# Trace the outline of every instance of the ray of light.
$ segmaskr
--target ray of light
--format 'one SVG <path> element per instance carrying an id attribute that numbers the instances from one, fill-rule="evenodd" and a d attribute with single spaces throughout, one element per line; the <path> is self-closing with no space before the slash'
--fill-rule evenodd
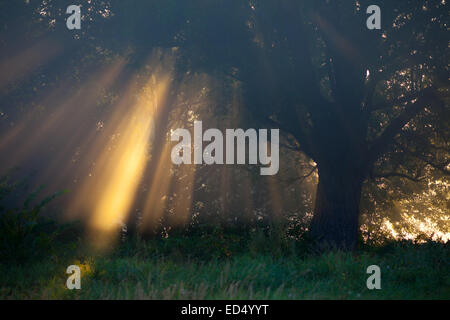
<path id="1" fill-rule="evenodd" d="M 0 78 L 0 90 L 3 90 L 5 86 L 13 82 L 21 80 L 41 66 L 49 62 L 58 55 L 63 52 L 63 48 L 54 42 L 47 39 L 44 39 L 30 46 L 26 49 L 15 52 L 10 54 L 0 62 L 0 70 L 2 70 Z"/>
<path id="2" fill-rule="evenodd" d="M 247 215 L 247 218 L 253 218 L 254 212 L 253 213 L 254 208 L 254 204 L 252 190 L 253 186 L 252 181 L 248 173 L 249 172 L 245 172 L 242 178 L 243 179 L 242 186 L 242 192 L 244 205 L 243 206 L 244 213 Z"/>
<path id="3" fill-rule="evenodd" d="M 0 151 L 9 155 L 1 160 L 4 167 L 18 166 L 22 168 L 36 167 L 40 164 L 39 176 L 41 182 L 56 184 L 67 178 L 70 174 L 66 175 L 62 174 L 65 167 L 70 167 L 72 151 L 80 144 L 89 141 L 88 129 L 95 121 L 95 111 L 96 102 L 101 96 L 101 92 L 98 88 L 106 88 L 112 84 L 124 66 L 124 59 L 118 59 L 106 68 L 93 72 L 93 76 L 71 96 L 66 97 L 64 87 L 71 84 L 66 82 L 58 89 L 47 96 L 39 104 L 45 106 L 45 113 L 40 115 L 32 111 L 2 137 L 0 147 Z"/>
<path id="4" fill-rule="evenodd" d="M 164 109 L 172 78 L 171 73 L 173 62 L 172 57 L 164 52 L 157 51 L 152 54 L 145 69 L 130 77 L 118 95 L 119 99 L 110 107 L 112 111 L 109 116 L 104 118 L 100 132 L 95 134 L 92 141 L 83 146 L 83 152 L 76 161 L 81 162 L 78 166 L 82 175 L 78 174 L 75 193 L 67 207 L 68 217 L 72 219 L 76 217 L 87 221 L 88 227 L 88 233 L 94 246 L 99 249 L 106 249 L 115 239 L 119 229 L 129 222 L 131 213 L 136 211 L 136 207 L 142 195 L 141 185 L 146 182 L 145 172 L 152 158 L 162 159 L 164 154 L 170 155 L 170 151 L 155 155 L 151 154 L 155 138 L 156 123 L 159 113 Z M 156 171 L 161 175 L 168 174 L 161 166 Z"/>
<path id="5" fill-rule="evenodd" d="M 319 15 L 313 15 L 314 20 L 325 34 L 329 37 L 335 47 L 344 54 L 349 61 L 353 61 L 356 63 L 363 61 L 360 54 L 354 45 L 334 28 L 331 24 Z"/>
<path id="6" fill-rule="evenodd" d="M 99 232 L 103 236 L 107 236 L 119 226 L 126 218 L 133 202 L 147 162 L 153 126 L 152 120 L 158 107 L 155 101 L 139 98 L 130 106 L 131 99 L 126 99 L 116 107 L 112 120 L 111 126 L 115 133 L 109 143 L 103 146 L 97 145 L 100 151 L 95 161 L 95 166 L 92 171 L 90 180 L 85 186 L 80 201 L 87 201 L 90 214 L 89 225 L 94 233 Z M 148 85 L 152 86 L 154 98 L 160 101 L 166 95 L 170 78 L 166 76 L 158 81 L 154 87 L 150 80 Z"/>
<path id="7" fill-rule="evenodd" d="M 280 185 L 276 177 L 270 176 L 271 177 L 267 177 L 268 186 L 270 198 L 270 204 L 272 212 L 272 215 L 275 220 L 282 214 L 283 209 L 281 192 L 279 192 L 283 189 Z"/>
<path id="8" fill-rule="evenodd" d="M 173 214 L 170 218 L 169 222 L 171 226 L 183 226 L 188 223 L 191 212 L 192 205 L 193 201 L 193 193 L 195 177 L 196 170 L 194 165 L 185 165 L 180 168 L 180 177 L 178 181 L 177 181 L 173 190 L 177 197 L 176 201 L 173 208 Z"/>
<path id="9" fill-rule="evenodd" d="M 85 150 L 88 145 L 98 137 L 98 133 L 96 126 L 97 116 L 96 107 L 96 103 L 101 97 L 104 88 L 107 88 L 112 85 L 122 71 L 125 64 L 124 59 L 118 59 L 97 77 L 90 82 L 80 94 L 79 99 L 73 100 L 71 104 L 60 110 L 53 120 L 50 129 L 47 129 L 48 134 L 60 137 L 54 143 L 56 150 L 43 171 L 42 176 L 44 181 L 53 181 L 57 184 L 63 180 L 67 183 L 69 177 L 74 176 L 76 170 L 77 161 L 74 161 L 73 157 L 77 150 Z M 58 172 L 58 179 L 55 179 L 55 172 Z M 44 140 L 49 140 L 48 135 Z"/>
<path id="10" fill-rule="evenodd" d="M 142 230 L 145 231 L 152 230 L 156 227 L 159 220 L 164 214 L 168 200 L 167 196 L 169 191 L 172 177 L 171 172 L 172 164 L 170 154 L 171 156 L 171 145 L 167 142 L 163 148 L 157 164 L 155 172 L 152 172 L 152 182 L 151 187 L 144 205 L 142 220 Z"/>

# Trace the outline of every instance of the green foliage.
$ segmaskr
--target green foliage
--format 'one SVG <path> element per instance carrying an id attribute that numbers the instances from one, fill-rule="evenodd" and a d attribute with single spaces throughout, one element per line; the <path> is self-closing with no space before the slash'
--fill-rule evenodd
<path id="1" fill-rule="evenodd" d="M 0 206 L 0 261 L 24 263 L 53 254 L 55 250 L 55 239 L 68 226 L 62 225 L 58 225 L 55 221 L 41 216 L 40 212 L 46 205 L 64 192 L 58 192 L 39 201 L 33 205 L 43 187 L 41 186 L 26 197 L 21 208 L 7 208 L 4 206 Z M 7 175 L 0 179 L 0 201 L 17 189 L 20 184 L 11 182 Z"/>

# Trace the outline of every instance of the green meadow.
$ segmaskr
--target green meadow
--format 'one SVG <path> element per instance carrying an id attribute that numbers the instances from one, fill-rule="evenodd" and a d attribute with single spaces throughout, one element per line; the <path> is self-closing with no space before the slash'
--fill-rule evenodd
<path id="1" fill-rule="evenodd" d="M 450 252 L 447 245 L 438 243 L 414 244 L 410 242 L 397 242 L 378 247 L 364 247 L 356 252 L 329 251 L 325 253 L 314 252 L 301 242 L 259 235 L 251 237 L 240 237 L 236 235 L 212 234 L 186 239 L 181 236 L 167 239 L 141 240 L 131 239 L 123 241 L 107 252 L 102 254 L 86 249 L 75 242 L 62 244 L 49 256 L 44 255 L 26 263 L 0 263 L 0 299 L 450 299 L 450 276 L 449 272 Z M 70 290 L 65 286 L 68 276 L 65 269 L 70 265 L 78 265 L 81 269 L 81 290 Z M 378 265 L 381 270 L 381 290 L 369 290 L 365 284 L 369 276 L 366 272 L 369 265 Z"/>

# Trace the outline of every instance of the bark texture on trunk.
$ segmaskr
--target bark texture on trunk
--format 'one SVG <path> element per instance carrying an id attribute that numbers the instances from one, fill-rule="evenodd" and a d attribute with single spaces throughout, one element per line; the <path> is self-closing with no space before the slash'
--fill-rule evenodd
<path id="1" fill-rule="evenodd" d="M 359 207 L 363 180 L 363 176 L 360 171 L 354 167 L 344 164 L 341 167 L 337 166 L 333 168 L 324 168 L 319 166 L 319 182 L 316 197 L 314 215 L 310 227 L 310 234 L 313 239 L 324 245 L 339 249 L 349 250 L 353 250 L 356 246 L 358 238 L 359 222 Z"/>

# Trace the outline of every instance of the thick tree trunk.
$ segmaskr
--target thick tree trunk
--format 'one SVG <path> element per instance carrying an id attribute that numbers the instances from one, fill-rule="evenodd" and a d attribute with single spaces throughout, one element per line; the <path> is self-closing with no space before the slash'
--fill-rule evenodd
<path id="1" fill-rule="evenodd" d="M 335 166 L 327 167 L 319 166 L 319 182 L 316 196 L 316 200 L 314 214 L 310 227 L 310 236 L 321 245 L 329 246 L 337 249 L 352 250 L 356 247 L 358 237 L 359 221 L 359 209 L 363 177 L 362 171 L 345 163 L 342 163 Z"/>

